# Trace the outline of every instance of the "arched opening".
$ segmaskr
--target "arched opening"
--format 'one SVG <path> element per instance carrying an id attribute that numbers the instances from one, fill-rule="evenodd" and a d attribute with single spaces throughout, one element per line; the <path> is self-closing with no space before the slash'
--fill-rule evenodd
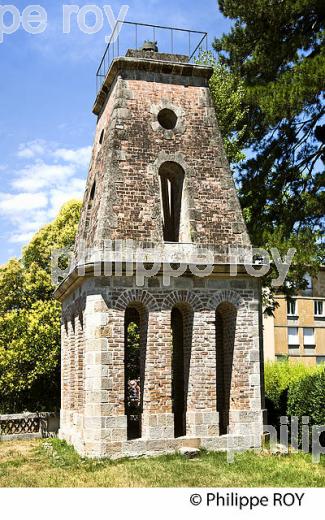
<path id="1" fill-rule="evenodd" d="M 103 129 L 101 132 L 99 140 L 99 144 L 102 145 L 104 137 L 105 130 Z"/>
<path id="2" fill-rule="evenodd" d="M 174 162 L 165 162 L 160 168 L 159 172 L 161 184 L 162 205 L 163 219 L 163 231 L 164 241 L 169 242 L 179 242 L 180 229 L 182 205 L 183 188 L 185 173 L 182 167 L 178 164 Z"/>
<path id="3" fill-rule="evenodd" d="M 177 305 L 172 309 L 171 318 L 172 340 L 173 345 L 172 354 L 172 398 L 174 418 L 174 434 L 176 438 L 181 437 L 186 435 L 186 417 L 188 389 L 190 363 L 192 342 L 193 322 L 193 313 L 191 308 L 186 305 Z"/>
<path id="4" fill-rule="evenodd" d="M 216 388 L 217 398 L 217 410 L 219 413 L 219 421 L 220 435 L 228 434 L 229 425 L 229 414 L 231 406 L 231 394 L 233 375 L 233 361 L 236 329 L 237 311 L 234 305 L 225 302 L 219 305 L 216 311 L 216 379 L 217 386 Z"/>
<path id="5" fill-rule="evenodd" d="M 126 309 L 125 316 L 125 413 L 127 416 L 127 436 L 128 440 L 141 438 L 141 423 L 143 407 L 144 373 L 145 367 L 145 363 L 147 336 L 147 326 L 148 320 L 147 313 L 143 305 L 139 304 L 132 304 Z"/>

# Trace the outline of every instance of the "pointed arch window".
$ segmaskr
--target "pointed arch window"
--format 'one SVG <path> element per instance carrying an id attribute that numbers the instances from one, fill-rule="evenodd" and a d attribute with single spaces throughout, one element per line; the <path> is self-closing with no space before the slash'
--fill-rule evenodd
<path id="1" fill-rule="evenodd" d="M 182 206 L 183 189 L 185 173 L 182 167 L 178 164 L 174 162 L 165 162 L 160 168 L 159 173 L 161 185 L 162 208 L 163 218 L 163 234 L 165 242 L 179 242 L 181 218 Z"/>

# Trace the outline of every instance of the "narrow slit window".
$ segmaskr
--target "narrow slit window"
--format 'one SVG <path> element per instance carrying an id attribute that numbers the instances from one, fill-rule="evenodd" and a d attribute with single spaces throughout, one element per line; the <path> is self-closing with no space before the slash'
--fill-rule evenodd
<path id="1" fill-rule="evenodd" d="M 101 132 L 99 140 L 99 141 L 100 146 L 103 142 L 104 136 L 105 131 L 104 130 L 104 128 Z"/>
<path id="2" fill-rule="evenodd" d="M 87 210 L 86 223 L 86 228 L 88 228 L 90 224 L 91 219 L 91 215 L 94 203 L 95 196 L 96 192 L 96 181 L 94 181 L 90 194 L 88 202 Z"/>

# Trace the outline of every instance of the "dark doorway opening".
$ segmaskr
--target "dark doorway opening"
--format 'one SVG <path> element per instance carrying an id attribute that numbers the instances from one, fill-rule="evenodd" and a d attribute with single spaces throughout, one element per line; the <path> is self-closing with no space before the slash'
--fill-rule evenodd
<path id="1" fill-rule="evenodd" d="M 172 353 L 172 396 L 174 419 L 174 434 L 176 438 L 181 437 L 186 435 L 186 418 L 189 374 L 190 364 L 192 339 L 193 325 L 193 314 L 191 309 L 185 305 L 177 306 L 172 309 L 171 321 L 173 348 Z"/>
<path id="2" fill-rule="evenodd" d="M 128 440 L 140 438 L 142 434 L 141 429 L 143 402 L 144 374 L 146 343 L 147 323 L 147 319 L 145 311 L 142 307 L 131 306 L 126 309 L 125 316 L 125 413 L 127 416 L 127 436 Z"/>
<path id="3" fill-rule="evenodd" d="M 228 433 L 229 425 L 231 402 L 231 393 L 233 374 L 233 361 L 236 330 L 237 310 L 233 305 L 228 303 L 223 303 L 217 308 L 216 315 L 216 355 L 217 409 L 219 413 L 219 421 L 220 435 L 224 435 Z"/>

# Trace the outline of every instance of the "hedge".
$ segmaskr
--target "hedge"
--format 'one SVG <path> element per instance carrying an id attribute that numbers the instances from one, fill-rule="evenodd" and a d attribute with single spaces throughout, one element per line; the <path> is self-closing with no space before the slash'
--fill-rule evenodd
<path id="1" fill-rule="evenodd" d="M 321 397 L 320 391 L 316 391 L 310 392 L 310 387 L 324 385 L 324 378 L 322 383 L 316 383 L 319 379 L 324 377 L 325 367 L 313 367 L 307 366 L 301 363 L 291 363 L 288 361 L 279 362 L 267 362 L 265 365 L 265 389 L 266 407 L 268 410 L 268 423 L 278 427 L 281 416 L 288 416 L 292 415 L 300 417 L 304 415 L 313 416 L 319 420 L 318 424 L 325 424 L 324 420 L 324 416 L 319 413 L 320 408 L 324 407 L 324 392 Z M 307 404 L 303 408 L 303 403 Z M 311 395 L 304 395 L 308 393 Z"/>
<path id="2" fill-rule="evenodd" d="M 307 416 L 310 418 L 310 425 L 325 425 L 325 367 L 322 367 L 321 369 L 305 376 L 300 380 L 296 381 L 289 387 L 288 398 L 288 415 L 300 417 Z"/>

